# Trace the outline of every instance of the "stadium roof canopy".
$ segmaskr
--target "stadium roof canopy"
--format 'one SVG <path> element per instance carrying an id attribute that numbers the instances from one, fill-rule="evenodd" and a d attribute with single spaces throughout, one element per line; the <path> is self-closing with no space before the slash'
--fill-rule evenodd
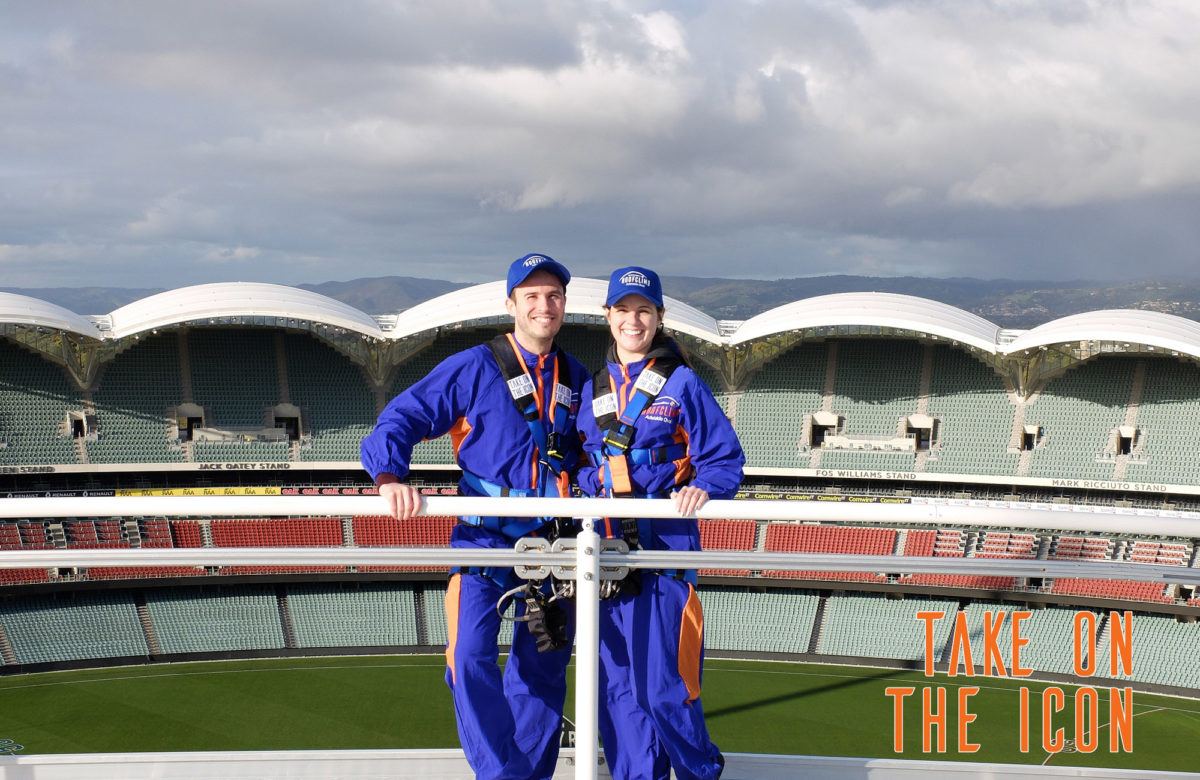
<path id="1" fill-rule="evenodd" d="M 851 327 L 881 328 L 927 334 L 963 343 L 992 354 L 998 353 L 999 326 L 979 316 L 950 305 L 918 297 L 891 293 L 859 292 L 826 295 L 800 300 L 771 309 L 742 323 L 730 336 L 730 344 L 736 345 L 784 332 L 844 326 Z"/>
<path id="2" fill-rule="evenodd" d="M 379 339 L 385 338 L 378 324 L 372 317 L 350 305 L 316 293 L 288 286 L 259 283 L 218 283 L 194 286 L 171 290 L 135 301 L 110 313 L 111 337 L 118 339 L 161 327 L 207 321 L 225 325 L 230 318 L 242 322 L 263 317 L 263 324 L 282 325 L 288 320 L 325 324 Z"/>
<path id="3" fill-rule="evenodd" d="M 499 318 L 509 319 L 505 305 L 505 282 L 497 281 L 456 290 L 412 307 L 397 316 L 394 328 L 386 335 L 398 339 L 426 332 L 447 325 Z M 717 344 L 720 340 L 716 320 L 703 312 L 676 299 L 665 297 L 665 325 L 670 328 Z M 569 284 L 566 314 L 602 319 L 607 281 L 583 277 L 574 277 Z"/>
<path id="4" fill-rule="evenodd" d="M 12 293 L 0 292 L 0 324 L 24 325 L 59 330 L 99 340 L 103 337 L 94 324 L 86 318 L 67 309 L 37 298 Z"/>
<path id="5" fill-rule="evenodd" d="M 1160 312 L 1121 309 L 1086 312 L 1057 319 L 1023 333 L 1002 350 L 1008 354 L 1065 344 L 1084 342 L 1098 342 L 1119 344 L 1130 347 L 1159 349 L 1200 358 L 1200 322 Z"/>

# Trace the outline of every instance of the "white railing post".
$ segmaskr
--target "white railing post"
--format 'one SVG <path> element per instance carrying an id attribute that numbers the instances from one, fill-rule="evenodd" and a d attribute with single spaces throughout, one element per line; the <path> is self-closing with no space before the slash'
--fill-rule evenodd
<path id="1" fill-rule="evenodd" d="M 598 664 L 599 640 L 600 538 L 594 528 L 595 519 L 583 518 L 576 542 L 576 611 L 575 657 L 576 661 L 575 686 L 575 780 L 596 780 L 598 774 L 597 733 L 598 690 L 599 684 Z"/>

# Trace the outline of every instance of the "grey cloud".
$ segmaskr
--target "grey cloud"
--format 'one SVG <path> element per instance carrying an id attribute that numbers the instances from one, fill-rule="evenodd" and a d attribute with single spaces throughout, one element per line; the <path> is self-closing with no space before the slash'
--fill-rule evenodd
<path id="1" fill-rule="evenodd" d="M 625 259 L 661 263 L 666 274 L 775 276 L 842 271 L 888 274 L 1080 276 L 1194 272 L 1200 151 L 1193 142 L 1200 122 L 1200 56 L 1186 42 L 1200 32 L 1197 12 L 1173 3 L 955 3 L 951 2 L 594 4 L 590 3 L 463 3 L 210 3 L 2 4 L 0 95 L 6 111 L 0 142 L 0 283 L 59 284 L 64 273 L 88 282 L 163 285 L 241 278 L 291 283 L 392 273 L 472 281 L 495 277 L 498 261 L 534 248 L 573 259 L 588 274 Z"/>

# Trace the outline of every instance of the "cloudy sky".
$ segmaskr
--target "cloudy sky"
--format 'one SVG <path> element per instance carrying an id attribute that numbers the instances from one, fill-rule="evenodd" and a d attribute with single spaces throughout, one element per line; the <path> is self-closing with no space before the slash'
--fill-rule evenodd
<path id="1" fill-rule="evenodd" d="M 479 282 L 499 277 L 509 259 L 532 250 L 551 253 L 583 275 L 603 275 L 615 265 L 639 261 L 669 274 L 770 278 L 835 273 L 1041 279 L 1199 276 L 1200 261 L 1200 4 L 1192 0 L 944 0 L 611 2 L 447 0 L 423 3 L 369 1 L 32 2 L 0 0 L 0 286 L 166 286 L 232 280 L 300 283 L 394 274 Z"/>

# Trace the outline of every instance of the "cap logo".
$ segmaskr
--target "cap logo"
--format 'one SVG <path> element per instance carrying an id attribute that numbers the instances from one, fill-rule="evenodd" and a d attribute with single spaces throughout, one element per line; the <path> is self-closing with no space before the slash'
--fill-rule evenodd
<path id="1" fill-rule="evenodd" d="M 651 287 L 651 282 L 643 273 L 636 271 L 630 271 L 622 276 L 619 280 L 621 284 L 628 286 L 647 287 Z"/>
<path id="2" fill-rule="evenodd" d="M 538 255 L 533 255 L 526 259 L 523 264 L 524 267 L 531 267 L 542 263 L 546 261 L 545 257 Z"/>

